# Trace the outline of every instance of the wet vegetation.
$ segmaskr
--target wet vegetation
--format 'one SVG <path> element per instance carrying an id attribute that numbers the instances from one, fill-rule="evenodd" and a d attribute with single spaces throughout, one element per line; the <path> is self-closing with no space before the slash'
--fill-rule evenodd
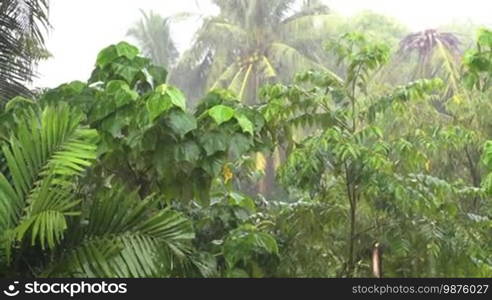
<path id="1" fill-rule="evenodd" d="M 367 11 L 350 18 L 342 17 L 318 0 L 213 0 L 221 13 L 204 17 L 189 49 L 179 54 L 170 29 L 174 18 L 147 11 L 128 33 L 138 45 L 122 42 L 101 49 L 88 80 L 71 82 L 49 89 L 32 91 L 26 87 L 36 62 L 50 54 L 43 47 L 42 28 L 48 26 L 46 1 L 1 1 L 0 12 L 0 277 L 457 277 L 484 277 L 492 275 L 492 30 L 477 27 L 464 33 L 442 28 L 413 33 L 393 19 Z M 374 272 L 372 254 L 376 249 L 382 257 L 382 273 Z"/>

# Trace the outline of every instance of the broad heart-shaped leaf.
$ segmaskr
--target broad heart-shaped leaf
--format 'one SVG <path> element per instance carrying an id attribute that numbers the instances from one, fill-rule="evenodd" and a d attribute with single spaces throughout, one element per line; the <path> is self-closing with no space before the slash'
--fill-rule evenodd
<path id="1" fill-rule="evenodd" d="M 209 156 L 214 154 L 218 152 L 224 152 L 228 149 L 229 141 L 229 137 L 223 133 L 219 132 L 209 132 L 204 134 L 199 137 L 199 140 L 203 148 L 204 148 L 206 152 Z"/>
<path id="2" fill-rule="evenodd" d="M 148 72 L 153 79 L 155 85 L 157 86 L 165 83 L 167 78 L 168 73 L 166 69 L 162 67 L 154 66 L 149 66 L 148 68 Z"/>
<path id="3" fill-rule="evenodd" d="M 216 105 L 208 110 L 208 114 L 213 118 L 215 122 L 219 125 L 230 120 L 234 117 L 235 113 L 234 109 L 228 106 L 222 105 Z"/>
<path id="4" fill-rule="evenodd" d="M 159 93 L 154 93 L 147 101 L 146 105 L 150 120 L 153 121 L 162 114 L 167 111 L 171 108 L 173 104 L 172 105 L 171 99 L 167 94 L 163 95 Z"/>
<path id="5" fill-rule="evenodd" d="M 99 52 L 96 62 L 99 68 L 103 68 L 118 57 L 118 54 L 115 46 L 111 45 Z"/>
<path id="6" fill-rule="evenodd" d="M 126 82 L 119 80 L 114 80 L 107 83 L 106 90 L 107 95 L 111 97 L 118 108 L 131 102 L 136 100 L 138 97 L 138 93 L 132 90 Z"/>
<path id="7" fill-rule="evenodd" d="M 174 150 L 174 159 L 177 161 L 185 161 L 193 163 L 197 161 L 200 158 L 201 150 L 197 143 L 193 141 L 187 141 L 179 145 L 176 145 Z"/>
<path id="8" fill-rule="evenodd" d="M 171 100 L 174 105 L 180 108 L 184 111 L 186 110 L 186 100 L 182 92 L 178 89 L 174 87 L 170 86 L 169 86 L 167 90 L 168 95 L 171 97 Z"/>
<path id="9" fill-rule="evenodd" d="M 95 101 L 93 106 L 89 114 L 89 118 L 90 122 L 100 121 L 101 120 L 121 109 L 128 104 L 133 102 L 138 99 L 138 94 L 130 88 L 126 82 L 119 80 L 114 80 L 107 83 L 106 88 L 104 92 L 99 94 L 97 101 Z M 109 124 L 110 128 L 112 126 Z"/>
<path id="10" fill-rule="evenodd" d="M 113 74 L 116 78 L 120 78 L 124 79 L 127 83 L 132 83 L 137 75 L 141 72 L 140 68 L 124 63 L 123 63 L 116 62 L 112 64 L 110 68 Z"/>
<path id="11" fill-rule="evenodd" d="M 123 56 L 131 60 L 133 60 L 139 53 L 139 52 L 138 48 L 126 42 L 122 41 L 123 42 L 120 42 L 115 46 L 117 51 L 118 56 L 121 57 Z"/>
<path id="12" fill-rule="evenodd" d="M 120 57 L 125 57 L 131 60 L 137 56 L 139 52 L 137 48 L 125 42 L 121 42 L 116 45 L 111 45 L 104 49 L 98 54 L 97 61 L 97 67 L 103 68 L 116 59 Z"/>
<path id="13" fill-rule="evenodd" d="M 168 124 L 171 128 L 177 134 L 182 138 L 189 132 L 197 128 L 197 122 L 194 116 L 182 111 L 178 110 L 173 110 L 169 115 Z"/>
<path id="14" fill-rule="evenodd" d="M 129 114 L 123 110 L 126 110 L 124 109 L 120 110 L 115 113 L 104 119 L 101 123 L 100 128 L 104 131 L 108 132 L 109 133 L 115 138 L 119 138 L 123 137 L 122 133 L 121 133 L 123 128 L 124 128 L 130 124 L 130 118 L 126 117 L 125 114 Z"/>
<path id="15" fill-rule="evenodd" d="M 254 135 L 254 126 L 252 122 L 243 114 L 236 112 L 234 116 L 244 133 L 249 133 L 252 135 Z"/>
<path id="16" fill-rule="evenodd" d="M 229 153 L 235 158 L 239 158 L 248 151 L 250 150 L 253 145 L 253 138 L 241 133 L 236 133 L 229 137 Z"/>
<path id="17" fill-rule="evenodd" d="M 172 86 L 166 84 L 162 84 L 157 87 L 155 91 L 160 94 L 163 95 L 167 95 L 169 96 L 171 101 L 174 106 L 178 107 L 184 111 L 186 110 L 186 100 L 182 92 L 178 89 Z"/>
<path id="18" fill-rule="evenodd" d="M 207 174 L 213 178 L 213 177 L 217 177 L 220 173 L 222 169 L 225 162 L 224 159 L 220 158 L 216 156 L 211 156 L 213 157 L 210 157 L 205 160 L 201 161 L 201 167 Z M 208 197 L 208 192 L 207 195 L 203 195 Z M 210 199 L 206 199 L 207 201 Z"/>

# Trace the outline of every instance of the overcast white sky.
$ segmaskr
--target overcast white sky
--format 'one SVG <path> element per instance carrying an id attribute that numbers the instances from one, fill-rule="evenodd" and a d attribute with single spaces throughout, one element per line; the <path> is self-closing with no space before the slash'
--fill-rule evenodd
<path id="1" fill-rule="evenodd" d="M 127 39 L 126 32 L 132 24 L 140 19 L 139 9 L 153 10 L 163 15 L 170 15 L 185 11 L 190 12 L 210 14 L 217 11 L 207 0 L 50 0 L 51 6 L 50 18 L 53 28 L 47 40 L 47 47 L 54 57 L 41 63 L 38 70 L 40 77 L 34 81 L 34 86 L 47 87 L 54 87 L 60 84 L 74 80 L 87 80 L 93 67 L 98 51 L 107 45 Z M 492 20 L 492 1 L 488 0 L 413 0 L 409 1 L 389 0 L 324 0 L 328 5 L 335 10 L 345 15 L 351 15 L 367 9 L 395 17 L 415 31 L 450 23 L 454 20 L 471 20 L 479 24 L 490 24 Z M 175 27 L 175 38 L 180 48 L 186 47 L 191 39 L 195 26 L 191 24 L 184 24 Z"/>

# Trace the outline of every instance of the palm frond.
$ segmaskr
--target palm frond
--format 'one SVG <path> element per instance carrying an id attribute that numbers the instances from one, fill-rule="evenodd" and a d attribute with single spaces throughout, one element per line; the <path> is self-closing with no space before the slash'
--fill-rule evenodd
<path id="1" fill-rule="evenodd" d="M 131 28 L 128 30 L 127 35 L 136 39 L 142 49 L 143 53 L 153 61 L 157 66 L 169 67 L 174 65 L 179 55 L 177 48 L 171 36 L 170 18 L 165 18 L 151 11 L 147 13 L 141 9 L 142 19 Z"/>
<path id="2" fill-rule="evenodd" d="M 242 70 L 244 68 L 242 68 L 236 63 L 232 63 L 232 64 L 228 66 L 211 87 L 210 89 L 212 90 L 218 87 L 231 82 L 231 78 L 234 82 L 234 78 L 238 76 Z"/>
<path id="3" fill-rule="evenodd" d="M 24 84 L 34 76 L 33 69 L 35 63 L 47 53 L 43 46 L 44 42 L 43 35 L 49 25 L 48 18 L 48 0 L 13 0 L 0 2 L 0 100 L 10 99 L 17 95 L 26 95 L 30 94 L 29 89 Z"/>
<path id="4" fill-rule="evenodd" d="M 459 52 L 459 48 L 460 42 L 458 38 L 452 33 L 446 32 L 441 32 L 433 29 L 429 29 L 421 32 L 411 34 L 405 37 L 400 43 L 400 53 L 406 54 L 410 52 L 417 51 L 420 56 L 428 56 L 437 46 L 437 41 L 447 48 L 456 53 Z"/>
<path id="5" fill-rule="evenodd" d="M 88 213 L 80 223 L 88 224 L 80 229 L 75 230 L 68 239 L 69 250 L 65 254 L 62 260 L 52 267 L 46 276 L 58 276 L 62 275 L 84 277 L 155 277 L 170 276 L 179 260 L 186 260 L 190 255 L 189 241 L 194 238 L 194 234 L 191 222 L 181 214 L 168 208 L 158 209 L 160 198 L 152 197 L 141 200 L 137 192 L 129 193 L 122 185 L 115 185 L 112 189 L 101 193 L 87 209 Z"/>
<path id="6" fill-rule="evenodd" d="M 292 70 L 313 69 L 317 69 L 322 70 L 330 74 L 332 78 L 338 82 L 343 82 L 343 80 L 336 74 L 327 69 L 321 65 L 315 62 L 304 56 L 300 53 L 294 48 L 286 44 L 277 42 L 271 44 L 269 48 L 268 55 L 271 59 L 272 65 L 275 66 L 279 73 L 286 72 L 292 77 Z"/>
<path id="7" fill-rule="evenodd" d="M 81 175 L 96 157 L 96 149 L 95 142 L 98 134 L 93 130 L 80 128 L 81 116 L 65 105 L 56 107 L 47 107 L 43 111 L 29 110 L 21 121 L 7 144 L 2 147 L 2 152 L 5 157 L 8 168 L 7 174 L 0 174 L 0 224 L 3 230 L 11 229 L 17 240 L 22 241 L 30 236 L 32 246 L 39 242 L 42 248 L 48 247 L 53 248 L 60 240 L 63 233 L 67 227 L 66 222 L 66 217 L 78 214 L 78 210 L 74 208 L 78 203 L 73 194 L 73 181 L 76 177 Z"/>
<path id="8" fill-rule="evenodd" d="M 331 9 L 326 5 L 319 0 L 306 0 L 308 1 L 304 1 L 303 5 L 301 6 L 300 10 L 295 13 L 282 21 L 282 23 L 287 23 L 299 18 L 301 18 L 307 16 L 323 15 L 327 15 L 331 13 Z M 292 1 L 290 2 L 294 2 L 296 1 Z"/>
<path id="9" fill-rule="evenodd" d="M 294 44 L 299 42 L 316 41 L 320 43 L 331 37 L 337 36 L 339 32 L 343 30 L 342 27 L 344 23 L 342 17 L 334 14 L 320 14 L 318 15 L 303 15 L 287 20 L 280 25 L 277 30 L 281 40 L 290 44 Z M 310 34 L 305 34 L 306 32 L 310 32 Z"/>

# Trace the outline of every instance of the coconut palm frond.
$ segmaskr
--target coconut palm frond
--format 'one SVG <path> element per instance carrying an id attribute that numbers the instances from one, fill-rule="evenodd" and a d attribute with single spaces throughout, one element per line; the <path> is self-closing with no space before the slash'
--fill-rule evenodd
<path id="1" fill-rule="evenodd" d="M 48 55 L 44 47 L 44 34 L 49 27 L 48 16 L 48 9 L 49 5 L 47 0 L 13 0 L 0 2 L 0 101 L 12 98 L 18 95 L 29 95 L 30 92 L 25 83 L 30 81 L 34 75 L 34 69 L 36 62 Z"/>

